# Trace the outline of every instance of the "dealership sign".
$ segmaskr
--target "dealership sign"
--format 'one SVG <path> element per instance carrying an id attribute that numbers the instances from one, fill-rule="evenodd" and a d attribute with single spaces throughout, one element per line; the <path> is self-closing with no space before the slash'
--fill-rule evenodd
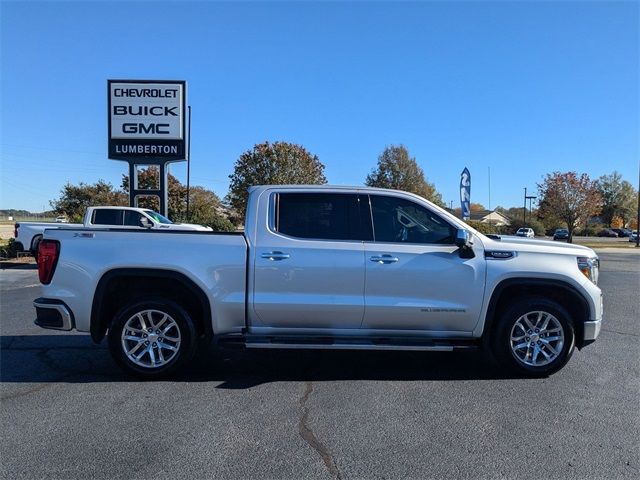
<path id="1" fill-rule="evenodd" d="M 134 161 L 141 163 L 160 163 L 186 159 L 185 142 L 185 125 L 186 85 L 185 81 L 117 80 L 108 80 L 108 156 L 112 159 Z"/>

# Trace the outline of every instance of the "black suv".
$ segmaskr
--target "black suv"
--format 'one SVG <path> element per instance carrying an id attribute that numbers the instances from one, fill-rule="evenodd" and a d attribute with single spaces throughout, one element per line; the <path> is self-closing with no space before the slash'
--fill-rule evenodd
<path id="1" fill-rule="evenodd" d="M 556 229 L 553 236 L 553 240 L 567 240 L 569 237 L 569 233 L 567 229 Z"/>

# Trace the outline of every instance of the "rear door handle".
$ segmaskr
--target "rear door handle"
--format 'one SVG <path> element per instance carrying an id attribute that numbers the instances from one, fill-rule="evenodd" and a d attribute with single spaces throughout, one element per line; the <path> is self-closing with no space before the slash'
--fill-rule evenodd
<path id="1" fill-rule="evenodd" d="M 277 261 L 284 260 L 290 258 L 289 254 L 278 251 L 273 251 L 271 252 L 262 253 L 260 258 L 267 259 L 273 261 Z"/>
<path id="2" fill-rule="evenodd" d="M 399 261 L 398 257 L 395 257 L 391 255 L 385 254 L 383 255 L 375 255 L 370 257 L 370 261 L 382 264 L 386 264 L 395 263 Z"/>

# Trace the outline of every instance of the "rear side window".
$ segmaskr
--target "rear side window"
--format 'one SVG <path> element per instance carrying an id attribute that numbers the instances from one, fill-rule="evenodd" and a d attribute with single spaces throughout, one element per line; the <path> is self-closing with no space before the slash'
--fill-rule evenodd
<path id="1" fill-rule="evenodd" d="M 123 224 L 122 214 L 122 210 L 112 209 L 97 209 L 99 210 L 94 210 L 93 215 L 92 223 L 95 225 L 114 225 L 118 226 Z"/>
<path id="2" fill-rule="evenodd" d="M 275 216 L 275 231 L 293 237 L 305 239 L 348 240 L 371 240 L 372 236 L 368 210 L 367 198 L 353 194 L 313 193 L 281 193 L 276 195 Z M 362 210 L 367 215 L 361 215 Z"/>
<path id="3" fill-rule="evenodd" d="M 433 244 L 454 244 L 456 230 L 447 222 L 429 210 L 411 201 L 396 197 L 371 195 L 371 203 L 375 242 Z"/>

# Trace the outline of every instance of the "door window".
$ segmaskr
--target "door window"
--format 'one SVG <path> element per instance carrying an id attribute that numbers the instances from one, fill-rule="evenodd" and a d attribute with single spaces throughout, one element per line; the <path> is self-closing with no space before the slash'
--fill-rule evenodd
<path id="1" fill-rule="evenodd" d="M 140 213 L 135 211 L 125 210 L 124 213 L 124 225 L 126 226 L 139 227 L 143 227 L 142 222 L 142 217 L 143 217 Z"/>
<path id="2" fill-rule="evenodd" d="M 305 239 L 346 240 L 372 240 L 372 235 L 366 198 L 353 194 L 315 193 L 282 193 L 277 194 L 275 210 L 275 231 L 293 237 Z M 360 215 L 362 210 L 367 215 Z"/>
<path id="3" fill-rule="evenodd" d="M 117 209 L 97 209 L 99 210 L 94 210 L 92 223 L 95 225 L 114 225 L 118 226 L 122 225 L 122 211 Z"/>
<path id="4" fill-rule="evenodd" d="M 375 242 L 422 244 L 454 244 L 456 230 L 447 222 L 432 212 L 422 206 L 408 200 L 391 196 L 371 195 L 371 205 L 373 221 L 374 238 Z"/>

